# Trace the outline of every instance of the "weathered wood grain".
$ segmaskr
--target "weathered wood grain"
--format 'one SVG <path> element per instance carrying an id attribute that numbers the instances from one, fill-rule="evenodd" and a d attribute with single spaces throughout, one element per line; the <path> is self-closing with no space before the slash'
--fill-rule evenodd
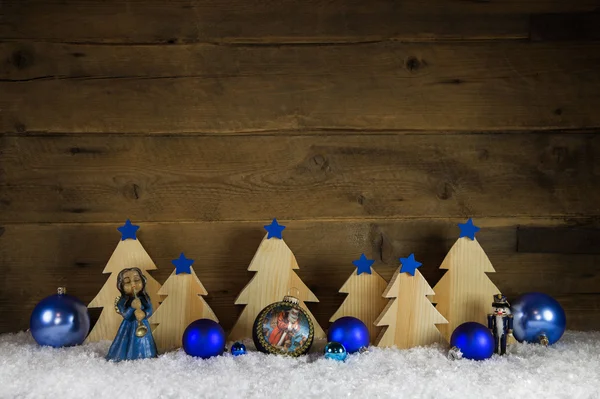
<path id="1" fill-rule="evenodd" d="M 413 219 L 382 221 L 372 219 L 359 221 L 299 221 L 286 223 L 285 238 L 300 264 L 298 275 L 318 297 L 321 302 L 307 304 L 321 325 L 327 329 L 329 319 L 346 297 L 337 291 L 354 267 L 351 262 L 362 251 L 376 259 L 374 269 L 388 280 L 399 267 L 398 257 L 414 252 L 424 265 L 419 269 L 432 287 L 444 273 L 438 269 L 445 255 L 455 241 L 459 231 L 457 224 L 465 219 Z M 57 286 L 66 285 L 72 294 L 88 303 L 107 279 L 102 270 L 120 237 L 115 224 L 87 224 L 3 224 L 4 233 L 0 237 L 0 267 L 3 277 L 0 282 L 0 332 L 13 331 L 27 328 L 29 314 L 39 299 L 54 292 Z M 518 225 L 549 226 L 564 226 L 588 224 L 597 229 L 598 221 L 584 218 L 571 220 L 522 218 L 517 219 L 489 218 L 474 220 L 482 228 L 477 237 L 497 271 L 489 276 L 502 292 L 510 297 L 529 291 L 541 291 L 558 297 L 566 309 L 570 329 L 590 329 L 599 327 L 597 306 L 592 303 L 599 298 L 600 274 L 596 266 L 600 260 L 598 255 L 525 254 L 516 252 L 516 229 Z M 163 284 L 174 268 L 170 262 L 182 251 L 196 260 L 195 271 L 210 294 L 205 298 L 226 330 L 231 328 L 242 308 L 234 305 L 235 298 L 252 276 L 246 269 L 264 234 L 262 222 L 165 223 L 142 223 L 138 236 L 159 269 L 152 275 Z"/>
<path id="2" fill-rule="evenodd" d="M 519 42 L 485 43 L 387 43 L 321 46 L 268 46 L 264 47 L 199 45 L 165 46 L 123 46 L 5 43 L 1 45 L 0 58 L 8 60 L 0 66 L 0 133 L 38 132 L 77 133 L 204 133 L 209 134 L 352 129 L 365 133 L 382 130 L 456 131 L 591 128 L 600 126 L 600 115 L 597 111 L 598 93 L 600 89 L 600 43 L 533 43 Z"/>
<path id="3" fill-rule="evenodd" d="M 526 227 L 518 229 L 517 236 L 517 252 L 544 253 L 588 254 L 600 254 L 600 230 L 587 228 L 567 228 L 555 227 L 551 228 L 539 227 Z"/>
<path id="4" fill-rule="evenodd" d="M 38 40 L 80 42 L 107 42 L 136 43 L 227 42 L 276 43 L 282 42 L 303 43 L 310 42 L 321 43 L 392 39 L 412 40 L 453 39 L 527 38 L 529 13 L 539 13 L 589 11 L 599 7 L 598 0 L 560 1 L 556 0 L 488 2 L 476 1 L 412 0 L 408 1 L 382 0 L 361 1 L 347 0 L 324 0 L 301 1 L 296 0 L 224 1 L 207 0 L 95 1 L 83 1 L 77 0 L 53 1 L 4 0 L 0 5 L 4 18 L 0 19 L 0 37 L 13 40 Z"/>
<path id="5" fill-rule="evenodd" d="M 559 40 L 572 41 L 577 41 L 600 40 L 600 12 L 594 13 L 551 14 L 532 15 L 531 19 L 530 28 L 530 39 L 537 41 L 555 41 Z"/>
<path id="6" fill-rule="evenodd" d="M 83 135 L 22 137 L 6 136 L 1 138 L 2 170 L 0 177 L 0 220 L 7 222 L 121 222 L 127 217 L 135 221 L 201 221 L 289 219 L 375 217 L 433 217 L 528 216 L 600 214 L 600 137 L 596 134 L 538 134 L 387 135 L 279 136 L 180 136 L 176 137 L 96 136 Z"/>

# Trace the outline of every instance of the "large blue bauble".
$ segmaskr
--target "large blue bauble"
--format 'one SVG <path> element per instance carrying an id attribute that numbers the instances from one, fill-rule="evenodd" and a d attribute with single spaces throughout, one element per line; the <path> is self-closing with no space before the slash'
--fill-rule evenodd
<path id="1" fill-rule="evenodd" d="M 352 353 L 356 352 L 363 347 L 369 347 L 370 338 L 368 329 L 362 321 L 354 317 L 347 316 L 338 319 L 332 323 L 329 329 L 327 337 L 329 342 L 337 342 L 343 345 L 348 353 Z"/>
<path id="2" fill-rule="evenodd" d="M 30 330 L 34 339 L 39 345 L 57 347 L 61 347 L 77 345 L 83 343 L 89 331 L 90 325 L 90 320 L 87 307 L 78 299 L 73 296 L 65 294 L 55 294 L 42 299 L 35 307 L 30 318 Z"/>
<path id="3" fill-rule="evenodd" d="M 475 360 L 482 360 L 490 358 L 494 352 L 494 340 L 493 336 L 487 327 L 477 322 L 467 322 L 458 326 L 454 331 L 451 337 L 450 344 L 452 347 L 456 346 L 462 353 L 464 358 Z"/>
<path id="4" fill-rule="evenodd" d="M 329 342 L 324 349 L 324 357 L 328 359 L 339 361 L 344 361 L 347 357 L 347 352 L 344 346 L 337 342 Z"/>
<path id="5" fill-rule="evenodd" d="M 225 333 L 222 327 L 215 321 L 208 319 L 200 319 L 191 323 L 185 330 L 182 337 L 182 343 L 184 351 L 189 355 L 206 359 L 215 356 L 219 356 L 224 352 L 225 346 Z"/>
<path id="6" fill-rule="evenodd" d="M 520 342 L 538 343 L 541 336 L 545 335 L 548 339 L 549 344 L 553 344 L 560 339 L 564 332 L 566 327 L 566 316 L 564 311 L 560 304 L 552 297 L 543 293 L 527 293 L 520 296 L 512 303 L 511 310 L 513 317 L 514 328 L 513 335 Z"/>

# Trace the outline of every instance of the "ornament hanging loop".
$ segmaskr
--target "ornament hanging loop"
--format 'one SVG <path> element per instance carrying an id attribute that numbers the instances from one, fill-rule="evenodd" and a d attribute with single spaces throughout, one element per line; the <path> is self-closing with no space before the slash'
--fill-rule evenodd
<path id="1" fill-rule="evenodd" d="M 300 292 L 296 287 L 291 287 L 288 291 L 286 296 L 284 296 L 283 300 L 287 302 L 290 302 L 295 304 L 299 304 L 299 299 L 298 299 Z"/>

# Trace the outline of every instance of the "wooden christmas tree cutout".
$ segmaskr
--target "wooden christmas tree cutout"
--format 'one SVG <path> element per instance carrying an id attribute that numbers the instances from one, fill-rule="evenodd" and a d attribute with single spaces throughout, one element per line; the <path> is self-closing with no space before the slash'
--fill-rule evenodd
<path id="1" fill-rule="evenodd" d="M 158 324 L 153 333 L 158 351 L 162 353 L 181 347 L 183 334 L 188 325 L 198 319 L 207 318 L 219 322 L 212 310 L 201 296 L 208 294 L 192 267 L 193 260 L 185 258 L 183 252 L 179 258 L 172 261 L 176 268 L 159 291 L 159 295 L 166 297 L 150 319 L 151 323 Z"/>
<path id="2" fill-rule="evenodd" d="M 371 267 L 374 262 L 373 260 L 368 260 L 363 253 L 360 259 L 353 262 L 357 267 L 338 292 L 349 294 L 345 300 L 329 321 L 332 322 L 342 317 L 349 316 L 357 318 L 363 322 L 369 330 L 370 337 L 372 342 L 378 337 L 381 328 L 374 325 L 375 321 L 385 307 L 388 301 L 381 296 L 387 286 L 387 282 Z"/>
<path id="3" fill-rule="evenodd" d="M 85 342 L 95 342 L 103 340 L 113 340 L 123 319 L 115 310 L 115 298 L 121 295 L 117 288 L 117 277 L 120 271 L 127 268 L 138 267 L 146 278 L 146 291 L 150 297 L 154 310 L 159 306 L 159 296 L 158 292 L 161 286 L 153 277 L 148 274 L 147 270 L 157 270 L 156 266 L 140 242 L 136 239 L 136 233 L 139 228 L 127 220 L 125 224 L 117 229 L 122 233 L 121 240 L 109 260 L 103 271 L 104 275 L 110 273 L 109 278 L 97 295 L 89 304 L 88 308 L 103 308 L 98 320 Z"/>
<path id="4" fill-rule="evenodd" d="M 235 300 L 235 305 L 246 305 L 240 316 L 230 332 L 229 340 L 234 341 L 252 337 L 252 328 L 255 320 L 261 310 L 273 303 L 282 301 L 284 296 L 289 294 L 297 297 L 302 307 L 311 318 L 314 325 L 314 338 L 326 338 L 325 333 L 307 307 L 305 302 L 318 302 L 317 298 L 295 273 L 293 269 L 299 269 L 295 256 L 282 238 L 281 233 L 285 227 L 281 225 L 274 219 L 271 225 L 265 226 L 267 232 L 247 270 L 257 272 Z"/>
<path id="5" fill-rule="evenodd" d="M 383 295 L 386 298 L 393 298 L 389 303 L 375 322 L 376 326 L 387 326 L 380 334 L 376 341 L 376 346 L 385 347 L 395 346 L 401 349 L 411 348 L 417 346 L 424 346 L 443 341 L 442 337 L 435 325 L 447 322 L 444 318 L 435 308 L 426 296 L 435 294 L 428 283 L 417 269 L 421 264 L 415 260 L 412 254 L 407 258 L 401 258 L 402 266 L 400 271 L 394 274 Z"/>
<path id="6" fill-rule="evenodd" d="M 437 326 L 445 340 L 449 342 L 454 329 L 463 323 L 472 321 L 487 325 L 487 314 L 492 312 L 492 297 L 500 292 L 486 274 L 495 272 L 493 266 L 482 248 L 475 238 L 475 233 L 480 229 L 469 220 L 464 224 L 459 224 L 461 231 L 461 236 L 450 250 L 439 268 L 448 270 L 433 289 L 435 295 L 436 309 L 448 320 L 447 324 Z"/>

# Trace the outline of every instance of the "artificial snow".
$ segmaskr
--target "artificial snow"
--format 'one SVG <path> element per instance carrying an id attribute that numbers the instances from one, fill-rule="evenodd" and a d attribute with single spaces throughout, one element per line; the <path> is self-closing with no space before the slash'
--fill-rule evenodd
<path id="1" fill-rule="evenodd" d="M 229 354 L 207 360 L 189 357 L 181 350 L 152 359 L 117 363 L 104 361 L 110 343 L 106 342 L 59 349 L 38 346 L 28 333 L 0 335 L 0 398 L 124 398 L 295 398 L 457 398 L 507 398 L 512 399 L 535 398 L 600 398 L 600 333 L 567 332 L 559 342 L 548 348 L 536 345 L 516 344 L 509 355 L 479 362 L 466 360 L 452 361 L 446 358 L 447 349 L 439 346 L 406 350 L 370 348 L 369 352 L 352 355 L 343 363 L 325 359 L 318 353 L 325 343 L 317 343 L 312 354 L 297 359 L 252 352 L 235 358 Z"/>

